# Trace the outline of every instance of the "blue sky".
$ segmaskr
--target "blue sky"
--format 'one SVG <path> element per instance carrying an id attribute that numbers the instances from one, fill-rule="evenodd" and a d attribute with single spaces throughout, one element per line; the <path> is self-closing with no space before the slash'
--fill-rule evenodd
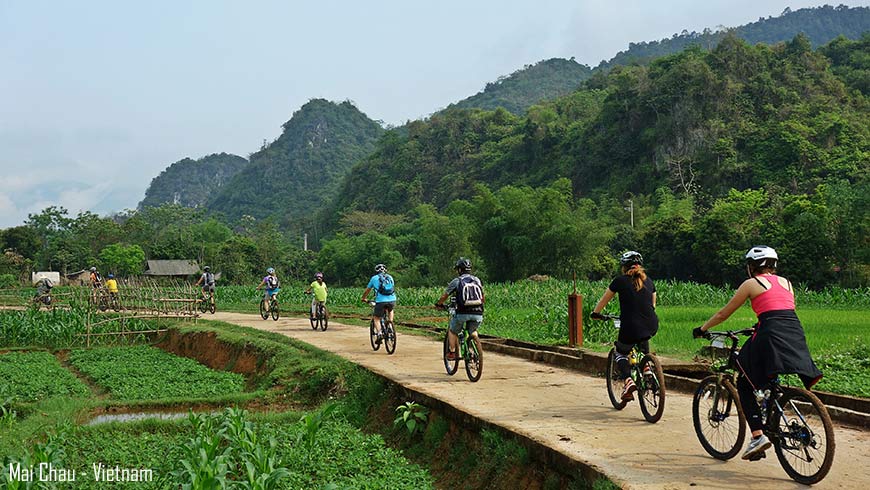
<path id="1" fill-rule="evenodd" d="M 494 0 L 425 2 L 155 1 L 151 2 L 0 0 L 0 223 L 0 227 L 14 226 L 48 205 L 63 205 L 73 213 L 87 209 L 103 214 L 137 206 L 152 178 L 174 161 L 224 151 L 246 156 L 279 135 L 281 125 L 309 98 L 350 99 L 371 118 L 395 124 L 422 117 L 481 90 L 486 83 L 530 63 L 553 57 L 574 58 L 593 67 L 633 42 L 660 39 L 681 31 L 739 25 L 791 9 L 821 5 L 810 1 L 707 0 L 537 1 Z M 855 1 L 850 6 L 870 6 L 870 1 Z"/>

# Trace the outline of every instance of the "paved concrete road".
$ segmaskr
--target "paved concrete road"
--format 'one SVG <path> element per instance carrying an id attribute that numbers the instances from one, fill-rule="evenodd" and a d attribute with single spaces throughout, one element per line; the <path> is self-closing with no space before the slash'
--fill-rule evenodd
<path id="1" fill-rule="evenodd" d="M 295 318 L 263 321 L 256 315 L 228 313 L 219 313 L 208 318 L 280 333 L 335 353 L 408 387 L 445 401 L 473 415 L 521 434 L 600 469 L 615 481 L 634 489 L 664 489 L 715 488 L 720 489 L 807 488 L 788 479 L 771 449 L 766 460 L 750 463 L 736 458 L 727 462 L 716 461 L 702 449 L 694 433 L 691 416 L 691 396 L 668 392 L 664 416 L 656 425 L 645 422 L 635 400 L 621 412 L 610 406 L 603 379 L 494 353 L 486 353 L 482 379 L 477 383 L 469 382 L 461 365 L 455 377 L 446 376 L 441 358 L 441 344 L 430 338 L 399 333 L 395 355 L 387 355 L 383 348 L 374 353 L 369 344 L 367 328 L 330 323 L 327 332 L 312 331 L 308 320 Z M 836 455 L 832 471 L 816 488 L 870 489 L 870 433 L 836 426 Z"/>

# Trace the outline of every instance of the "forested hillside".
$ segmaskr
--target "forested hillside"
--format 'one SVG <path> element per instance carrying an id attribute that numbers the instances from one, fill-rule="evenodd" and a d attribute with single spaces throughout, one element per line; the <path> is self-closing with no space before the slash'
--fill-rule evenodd
<path id="1" fill-rule="evenodd" d="M 589 79 L 584 88 L 568 96 L 531 108 L 524 118 L 503 111 L 447 110 L 425 121 L 411 123 L 406 134 L 393 132 L 381 139 L 375 152 L 351 170 L 334 205 L 322 217 L 344 216 L 331 222 L 340 235 L 326 246 L 352 248 L 356 235 L 376 233 L 393 237 L 394 250 L 404 263 L 413 264 L 423 245 L 412 239 L 425 217 L 461 231 L 465 251 L 480 257 L 497 279 L 515 279 L 535 272 L 564 273 L 567 265 L 589 275 L 605 260 L 586 262 L 589 256 L 604 257 L 623 248 L 645 248 L 654 259 L 654 270 L 665 276 L 719 282 L 736 279 L 741 251 L 757 241 L 780 245 L 792 270 L 816 286 L 833 280 L 866 282 L 870 250 L 862 238 L 870 229 L 865 207 L 870 191 L 867 176 L 870 163 L 870 107 L 866 98 L 836 74 L 860 70 L 861 56 L 846 56 L 832 69 L 827 47 L 815 52 L 804 35 L 778 46 L 752 46 L 730 35 L 710 52 L 695 48 L 656 61 L 647 66 L 621 67 Z M 401 223 L 385 229 L 359 227 L 359 213 L 384 213 L 384 221 Z M 837 40 L 837 52 L 852 53 L 865 41 Z M 625 208 L 631 198 L 636 218 L 632 228 Z M 372 186 L 382 190 L 376 195 L 366 191 Z"/>
<path id="2" fill-rule="evenodd" d="M 525 67 L 486 85 L 483 91 L 449 106 L 459 108 L 475 108 L 491 110 L 501 107 L 512 113 L 522 115 L 528 107 L 543 101 L 556 98 L 572 92 L 578 88 L 582 82 L 590 76 L 592 71 L 588 66 L 577 63 L 573 58 L 569 60 L 557 58 L 552 58 Z"/>
<path id="3" fill-rule="evenodd" d="M 316 209 L 333 196 L 337 183 L 354 163 L 372 151 L 376 140 L 384 132 L 380 126 L 361 112 L 350 102 L 335 103 L 320 99 L 313 99 L 300 108 L 283 126 L 283 132 L 276 140 L 251 156 L 249 165 L 242 171 L 210 201 L 208 208 L 212 211 L 222 213 L 232 221 L 246 214 L 255 218 L 274 218 L 285 227 L 295 225 L 298 220 L 303 220 Z"/>
<path id="4" fill-rule="evenodd" d="M 197 160 L 185 158 L 174 163 L 167 168 L 154 178 L 146 191 L 145 197 L 139 204 L 139 209 L 149 206 L 158 206 L 166 203 L 177 204 L 188 207 L 199 207 L 204 205 L 219 192 L 222 187 L 248 163 L 246 159 L 232 154 L 222 153 L 205 156 Z"/>
<path id="5" fill-rule="evenodd" d="M 618 65 L 645 64 L 657 58 L 679 52 L 693 45 L 699 46 L 705 49 L 711 49 L 730 33 L 752 44 L 760 43 L 773 44 L 790 40 L 798 34 L 803 33 L 815 47 L 825 44 L 841 35 L 851 39 L 857 39 L 865 32 L 870 31 L 870 7 L 858 7 L 852 8 L 842 5 L 835 7 L 826 5 L 821 7 L 800 9 L 793 11 L 787 7 L 779 17 L 761 18 L 756 22 L 728 29 L 714 31 L 707 29 L 700 33 L 684 31 L 671 37 L 657 41 L 630 43 L 628 50 L 619 52 L 612 58 L 599 64 L 597 69 L 608 69 Z"/>

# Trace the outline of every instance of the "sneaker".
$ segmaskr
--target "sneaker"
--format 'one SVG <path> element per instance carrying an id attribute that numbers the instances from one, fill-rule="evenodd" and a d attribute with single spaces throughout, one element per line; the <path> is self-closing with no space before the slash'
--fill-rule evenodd
<path id="1" fill-rule="evenodd" d="M 452 361 L 459 360 L 459 357 L 457 353 L 458 352 L 448 351 L 446 358 L 447 360 Z"/>
<path id="2" fill-rule="evenodd" d="M 648 364 L 645 364 L 642 373 L 645 376 L 653 376 L 653 373 Z"/>
<path id="3" fill-rule="evenodd" d="M 772 444 L 764 434 L 751 440 L 742 456 L 742 459 L 747 460 L 761 459 L 760 454 L 763 454 Z"/>
<path id="4" fill-rule="evenodd" d="M 629 378 L 627 383 L 624 387 L 621 397 L 622 401 L 632 401 L 634 398 L 633 394 L 637 389 L 635 383 Z"/>

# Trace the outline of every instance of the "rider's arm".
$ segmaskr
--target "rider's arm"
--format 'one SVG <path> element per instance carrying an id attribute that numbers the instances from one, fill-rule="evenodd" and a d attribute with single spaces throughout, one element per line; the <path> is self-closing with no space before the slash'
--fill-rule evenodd
<path id="1" fill-rule="evenodd" d="M 751 280 L 744 281 L 727 304 L 703 324 L 700 328 L 702 332 L 706 332 L 709 329 L 727 320 L 738 308 L 742 306 L 749 297 L 749 291 L 751 287 Z"/>
<path id="2" fill-rule="evenodd" d="M 367 287 L 364 291 L 361 300 L 363 302 L 365 302 L 369 293 L 371 290 L 371 288 Z"/>
<path id="3" fill-rule="evenodd" d="M 654 292 L 652 294 L 652 306 L 654 310 L 656 307 L 657 298 L 657 294 L 658 293 Z"/>
<path id="4" fill-rule="evenodd" d="M 258 291 L 265 283 L 265 279 L 260 282 L 260 283 L 256 288 Z"/>
<path id="5" fill-rule="evenodd" d="M 203 283 L 203 277 L 201 276 L 197 281 L 195 284 L 195 286 L 199 286 L 202 281 Z"/>
<path id="6" fill-rule="evenodd" d="M 599 301 L 594 308 L 592 313 L 599 314 L 614 296 L 616 292 L 614 292 L 608 288 L 604 293 Z"/>
<path id="7" fill-rule="evenodd" d="M 443 306 L 444 302 L 447 300 L 450 295 L 448 292 L 446 292 L 437 300 L 436 305 L 439 306 Z"/>

